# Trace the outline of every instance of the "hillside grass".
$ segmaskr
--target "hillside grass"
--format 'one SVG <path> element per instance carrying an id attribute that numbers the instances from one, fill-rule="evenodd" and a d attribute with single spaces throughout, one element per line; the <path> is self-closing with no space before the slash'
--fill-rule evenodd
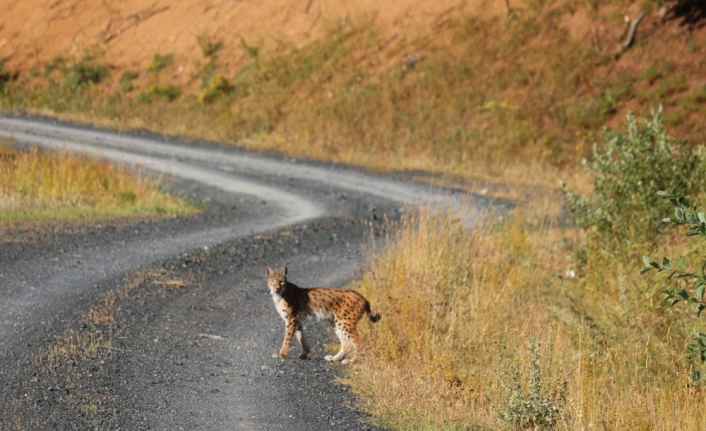
<path id="1" fill-rule="evenodd" d="M 79 218 L 100 218 L 124 216 L 141 216 L 183 214 L 197 211 L 194 206 L 161 190 L 159 180 L 106 162 L 64 152 L 46 153 L 37 147 L 22 151 L 15 150 L 7 144 L 0 143 L 0 226 L 19 222 L 74 219 Z"/>
<path id="2" fill-rule="evenodd" d="M 206 33 L 193 42 L 202 48 L 203 58 L 188 59 L 198 66 L 188 87 L 178 88 L 169 80 L 178 70 L 171 53 L 158 53 L 143 69 L 111 74 L 98 51 L 73 60 L 59 57 L 4 83 L 0 106 L 8 111 L 17 108 L 92 121 L 118 128 L 144 127 L 165 133 L 237 143 L 253 149 L 281 151 L 296 156 L 350 163 L 378 170 L 420 169 L 462 179 L 491 179 L 497 181 L 554 186 L 557 177 L 566 177 L 590 147 L 600 126 L 613 122 L 631 108 L 643 113 L 660 103 L 665 105 L 668 123 L 684 138 L 701 139 L 706 128 L 700 119 L 706 112 L 698 80 L 706 63 L 691 61 L 706 51 L 701 32 L 690 35 L 661 29 L 658 35 L 640 37 L 632 48 L 616 60 L 615 41 L 624 25 L 620 11 L 640 2 L 514 1 L 506 15 L 489 15 L 474 11 L 439 16 L 430 27 L 392 35 L 365 14 L 329 24 L 327 37 L 304 46 L 295 46 L 282 39 L 276 49 L 265 50 L 243 39 L 240 46 L 223 46 Z M 226 67 L 218 58 L 226 50 L 243 50 L 245 61 Z M 586 35 L 569 31 L 577 18 L 588 28 Z M 688 54 L 677 55 L 668 46 L 688 47 Z M 645 7 L 653 14 L 657 4 L 648 2 Z"/>
<path id="3" fill-rule="evenodd" d="M 344 379 L 362 398 L 362 407 L 374 415 L 376 423 L 399 430 L 532 429 L 546 429 L 599 430 L 698 430 L 706 428 L 705 393 L 701 387 L 690 385 L 690 366 L 683 356 L 692 326 L 704 329 L 706 324 L 665 306 L 659 291 L 665 282 L 637 275 L 642 265 L 639 258 L 614 254 L 600 247 L 587 247 L 584 266 L 574 259 L 582 232 L 547 221 L 545 203 L 517 210 L 505 220 L 492 217 L 468 232 L 455 216 L 424 209 L 406 216 L 386 243 L 374 245 L 370 266 L 357 286 L 383 318 L 375 325 L 361 324 L 369 356 Z M 686 251 L 696 259 L 704 250 L 674 238 L 665 247 L 673 256 Z M 554 419 L 551 426 L 521 421 L 539 410 L 536 417 Z M 534 403 L 534 408 L 522 407 L 521 403 Z"/>

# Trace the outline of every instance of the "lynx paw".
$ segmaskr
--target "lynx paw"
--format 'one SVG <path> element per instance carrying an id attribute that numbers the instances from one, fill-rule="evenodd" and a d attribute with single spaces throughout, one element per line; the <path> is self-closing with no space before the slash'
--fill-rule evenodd
<path id="1" fill-rule="evenodd" d="M 329 362 L 335 361 L 334 357 L 331 355 L 326 355 L 324 359 Z"/>
<path id="2" fill-rule="evenodd" d="M 341 361 L 341 364 L 345 365 L 350 364 L 352 364 L 356 362 L 356 358 L 352 358 L 350 359 L 346 358 Z"/>
<path id="3" fill-rule="evenodd" d="M 273 353 L 272 357 L 275 358 L 286 358 L 287 355 L 283 355 L 282 353 L 278 352 L 274 353 Z"/>
<path id="4" fill-rule="evenodd" d="M 308 353 L 303 353 L 299 355 L 299 359 L 303 359 L 306 360 L 310 359 L 310 354 Z"/>

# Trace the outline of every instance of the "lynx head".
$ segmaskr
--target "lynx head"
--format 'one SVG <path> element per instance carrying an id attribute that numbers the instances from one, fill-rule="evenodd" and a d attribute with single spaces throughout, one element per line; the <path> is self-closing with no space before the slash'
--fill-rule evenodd
<path id="1" fill-rule="evenodd" d="M 286 264 L 279 272 L 276 272 L 268 266 L 266 268 L 266 276 L 267 284 L 271 292 L 279 294 L 285 287 L 287 283 L 287 276 L 288 270 Z"/>

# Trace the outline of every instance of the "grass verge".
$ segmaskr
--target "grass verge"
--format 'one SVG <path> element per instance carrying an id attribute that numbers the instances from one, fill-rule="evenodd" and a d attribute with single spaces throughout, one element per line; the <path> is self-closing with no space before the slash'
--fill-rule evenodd
<path id="1" fill-rule="evenodd" d="M 516 211 L 508 220 L 496 220 L 467 232 L 456 217 L 423 210 L 405 218 L 387 243 L 375 247 L 370 267 L 358 286 L 384 318 L 375 325 L 361 325 L 372 356 L 351 371 L 346 380 L 362 398 L 363 407 L 374 415 L 378 423 L 396 429 L 452 430 L 469 429 L 549 429 L 604 430 L 649 429 L 697 430 L 706 428 L 706 415 L 703 410 L 706 394 L 701 387 L 691 385 L 689 363 L 682 357 L 694 320 L 665 306 L 655 280 L 637 276 L 642 263 L 634 256 L 617 256 L 601 247 L 584 248 L 585 265 L 573 260 L 581 233 L 545 220 L 546 207 Z M 666 246 L 677 255 L 690 247 L 675 239 Z"/>
<path id="2" fill-rule="evenodd" d="M 158 180 L 132 172 L 104 161 L 99 161 L 86 157 L 63 152 L 47 154 L 37 147 L 24 151 L 13 150 L 9 145 L 1 145 L 0 150 L 0 224 L 44 220 L 62 220 L 76 218 L 96 218 L 122 216 L 171 214 L 192 212 L 196 209 L 184 201 L 161 191 Z"/>

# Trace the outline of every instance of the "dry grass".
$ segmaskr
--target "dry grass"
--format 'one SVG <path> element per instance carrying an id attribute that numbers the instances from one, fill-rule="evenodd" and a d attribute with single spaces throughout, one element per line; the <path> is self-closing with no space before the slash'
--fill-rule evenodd
<path id="1" fill-rule="evenodd" d="M 157 180 L 132 172 L 109 163 L 67 153 L 46 154 L 37 147 L 24 151 L 16 151 L 7 146 L 0 146 L 0 223 L 40 220 L 137 215 L 169 214 L 191 212 L 195 209 L 183 201 L 161 191 Z"/>
<path id="2" fill-rule="evenodd" d="M 358 286 L 383 317 L 376 325 L 361 325 L 373 356 L 354 369 L 347 380 L 362 397 L 364 408 L 374 414 L 382 424 L 397 429 L 512 429 L 505 419 L 512 413 L 503 386 L 513 386 L 512 370 L 519 366 L 524 394 L 529 390 L 532 359 L 542 364 L 545 384 L 567 382 L 566 401 L 552 400 L 562 413 L 556 429 L 614 430 L 637 429 L 697 430 L 706 428 L 706 415 L 703 410 L 706 395 L 701 389 L 688 387 L 690 369 L 682 356 L 691 326 L 699 324 L 681 311 L 663 308 L 655 281 L 638 277 L 639 261 L 605 254 L 602 250 L 587 250 L 589 266 L 580 266 L 566 258 L 573 255 L 578 233 L 535 221 L 545 211 L 519 210 L 508 220 L 476 227 L 472 232 L 465 231 L 456 218 L 424 211 L 405 218 L 389 244 L 376 247 L 370 268 Z M 536 336 L 541 346 L 539 357 L 533 356 L 525 344 Z M 566 276 L 569 269 L 579 273 L 578 277 Z"/>

